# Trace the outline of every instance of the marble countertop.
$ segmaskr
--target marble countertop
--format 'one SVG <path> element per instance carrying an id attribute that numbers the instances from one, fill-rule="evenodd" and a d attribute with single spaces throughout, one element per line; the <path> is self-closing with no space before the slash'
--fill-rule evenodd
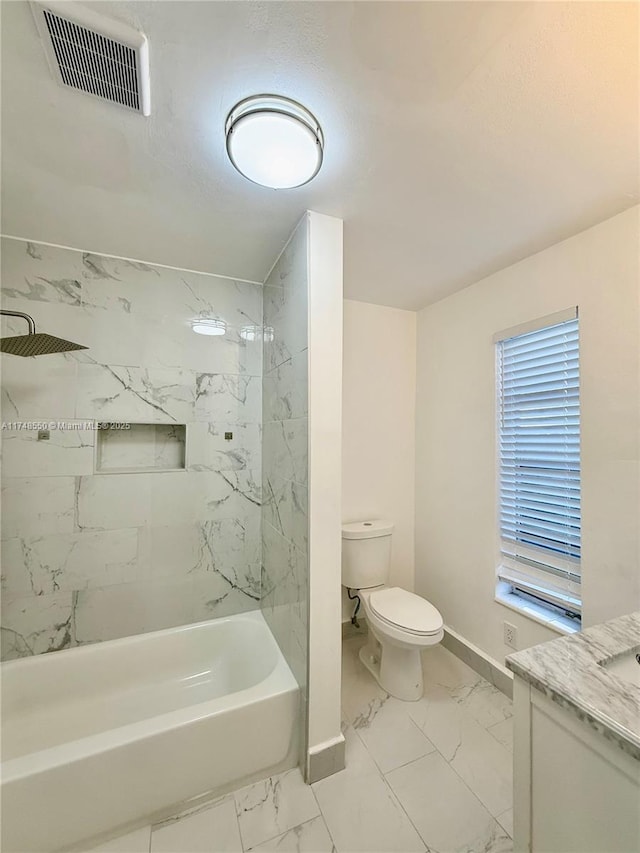
<path id="1" fill-rule="evenodd" d="M 618 744 L 626 752 L 640 761 L 640 687 L 615 675 L 602 665 L 631 650 L 640 650 L 640 610 L 571 635 L 553 640 L 508 656 L 506 660 L 507 667 L 558 704 L 569 710 L 606 738 Z"/>

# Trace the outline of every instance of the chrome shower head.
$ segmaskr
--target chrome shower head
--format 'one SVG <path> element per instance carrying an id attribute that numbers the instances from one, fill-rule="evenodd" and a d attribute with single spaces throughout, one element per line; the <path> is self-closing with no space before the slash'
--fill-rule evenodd
<path id="1" fill-rule="evenodd" d="M 0 352 L 26 357 L 66 352 L 89 348 L 45 333 L 36 333 L 34 319 L 24 313 L 5 310 L 0 310 L 0 314 L 8 316 L 18 317 L 27 321 L 29 329 L 28 334 L 8 337 L 0 339 Z"/>

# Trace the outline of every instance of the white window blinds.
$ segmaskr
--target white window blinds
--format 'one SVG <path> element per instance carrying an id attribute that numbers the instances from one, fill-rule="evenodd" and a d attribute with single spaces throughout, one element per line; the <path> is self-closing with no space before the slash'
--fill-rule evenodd
<path id="1" fill-rule="evenodd" d="M 499 435 L 501 564 L 498 576 L 516 590 L 576 614 L 580 613 L 580 421 L 578 317 L 501 340 L 498 345 Z"/>

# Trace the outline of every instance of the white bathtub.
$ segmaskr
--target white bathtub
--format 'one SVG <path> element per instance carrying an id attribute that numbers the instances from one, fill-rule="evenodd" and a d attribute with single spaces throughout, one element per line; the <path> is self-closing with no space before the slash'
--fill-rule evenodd
<path id="1" fill-rule="evenodd" d="M 293 767 L 297 758 L 299 688 L 259 610 L 255 612 L 24 659 L 2 664 L 2 852 L 54 851 L 131 826 L 205 794 L 221 793 L 287 765 Z"/>

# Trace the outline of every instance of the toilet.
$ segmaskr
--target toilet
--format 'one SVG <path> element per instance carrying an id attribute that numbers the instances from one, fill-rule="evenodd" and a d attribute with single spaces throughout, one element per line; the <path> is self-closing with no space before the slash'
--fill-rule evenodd
<path id="1" fill-rule="evenodd" d="M 360 651 L 360 659 L 384 690 L 396 698 L 407 701 L 417 701 L 422 697 L 424 688 L 420 653 L 422 649 L 440 642 L 444 634 L 442 616 L 436 608 L 422 597 L 397 587 L 386 587 L 390 568 L 391 544 L 394 524 L 380 519 L 346 524 L 342 528 L 342 584 L 360 596 L 369 628 L 369 640 Z"/>

